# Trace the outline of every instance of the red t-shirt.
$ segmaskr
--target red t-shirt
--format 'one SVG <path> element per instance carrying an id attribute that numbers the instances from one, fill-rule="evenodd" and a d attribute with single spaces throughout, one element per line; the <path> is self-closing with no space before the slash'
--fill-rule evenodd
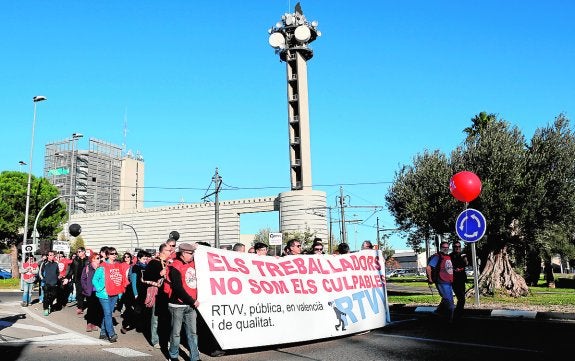
<path id="1" fill-rule="evenodd" d="M 107 262 L 103 262 L 100 266 L 104 267 L 104 272 L 106 293 L 110 296 L 114 296 L 123 293 L 128 283 L 120 263 L 115 263 L 111 264 Z"/>

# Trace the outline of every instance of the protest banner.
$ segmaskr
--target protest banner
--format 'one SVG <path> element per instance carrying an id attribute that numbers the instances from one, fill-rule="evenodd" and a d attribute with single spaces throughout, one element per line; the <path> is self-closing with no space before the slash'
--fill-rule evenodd
<path id="1" fill-rule="evenodd" d="M 369 250 L 343 255 L 305 255 L 281 257 L 263 256 L 198 246 L 194 257 L 196 267 L 199 311 L 222 349 L 233 349 L 304 341 L 341 336 L 360 332 L 385 326 L 389 319 L 385 281 L 384 259 L 380 250 Z"/>

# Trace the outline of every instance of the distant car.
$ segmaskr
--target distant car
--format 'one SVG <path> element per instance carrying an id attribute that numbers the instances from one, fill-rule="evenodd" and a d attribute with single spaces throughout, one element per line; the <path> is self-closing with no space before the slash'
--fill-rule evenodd
<path id="1" fill-rule="evenodd" d="M 398 269 L 394 270 L 388 271 L 390 272 L 386 274 L 386 277 L 396 277 L 413 276 L 417 276 L 418 274 L 416 270 L 408 269 Z"/>
<path id="2" fill-rule="evenodd" d="M 0 279 L 8 279 L 12 278 L 11 271 L 8 271 L 10 270 L 0 268 Z"/>
<path id="3" fill-rule="evenodd" d="M 474 274 L 473 268 L 471 267 L 466 267 L 465 271 L 467 276 L 473 276 Z"/>
<path id="4" fill-rule="evenodd" d="M 386 276 L 387 278 L 392 277 L 396 277 L 397 275 L 397 270 L 390 270 L 386 271 Z"/>

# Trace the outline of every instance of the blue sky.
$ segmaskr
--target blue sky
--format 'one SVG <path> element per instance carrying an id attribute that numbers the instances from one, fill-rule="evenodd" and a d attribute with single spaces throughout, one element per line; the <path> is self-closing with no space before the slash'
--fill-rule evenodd
<path id="1" fill-rule="evenodd" d="M 220 200 L 273 195 L 289 189 L 289 167 L 285 67 L 268 43 L 268 31 L 286 11 L 292 13 L 296 2 L 283 0 L 217 1 L 128 1 L 124 0 L 80 1 L 5 1 L 0 2 L 0 47 L 2 54 L 0 73 L 0 170 L 19 170 L 18 160 L 28 161 L 33 113 L 32 96 L 43 95 L 49 99 L 38 105 L 33 168 L 34 175 L 42 176 L 44 144 L 65 139 L 76 131 L 86 135 L 79 145 L 86 150 L 88 137 L 102 139 L 141 153 L 145 160 L 146 207 L 186 202 L 201 202 L 217 166 L 225 184 Z M 546 125 L 562 112 L 572 119 L 575 112 L 575 50 L 574 3 L 570 1 L 328 1 L 308 0 L 300 3 L 308 20 L 318 20 L 322 36 L 313 43 L 314 56 L 308 63 L 313 188 L 327 192 L 328 205 L 334 206 L 342 185 L 350 208 L 346 209 L 346 218 L 362 220 L 346 227 L 352 250 L 365 239 L 375 239 L 377 217 L 382 228 L 396 227 L 386 209 L 384 197 L 397 169 L 425 149 L 448 152 L 463 141 L 462 131 L 481 110 L 493 113 L 519 127 L 529 140 L 535 129 Z M 242 217 L 242 233 L 256 233 L 260 228 L 277 228 L 277 215 Z M 406 249 L 404 240 L 394 235 L 391 245 L 396 249 Z M 383 208 L 376 214 L 367 205 Z M 128 129 L 124 139 L 124 118 Z"/>

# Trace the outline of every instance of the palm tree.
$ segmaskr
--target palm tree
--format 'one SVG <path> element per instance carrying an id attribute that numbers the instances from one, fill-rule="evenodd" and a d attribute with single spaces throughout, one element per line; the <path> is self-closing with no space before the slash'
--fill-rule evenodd
<path id="1" fill-rule="evenodd" d="M 471 127 L 467 127 L 462 131 L 467 134 L 467 138 L 472 138 L 477 136 L 483 131 L 491 124 L 495 122 L 497 118 L 496 114 L 492 113 L 488 114 L 484 111 L 476 115 L 471 119 L 472 123 Z"/>

